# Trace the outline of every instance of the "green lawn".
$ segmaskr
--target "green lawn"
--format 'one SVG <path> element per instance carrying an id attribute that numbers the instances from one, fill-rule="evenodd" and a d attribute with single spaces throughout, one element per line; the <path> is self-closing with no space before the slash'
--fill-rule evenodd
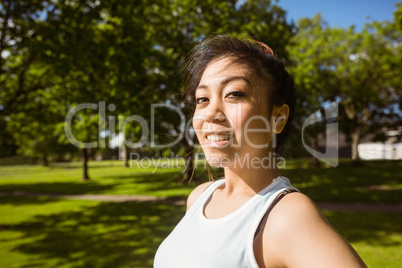
<path id="1" fill-rule="evenodd" d="M 0 195 L 0 267 L 6 268 L 19 267 L 151 267 L 153 256 L 158 245 L 184 214 L 184 207 L 164 204 L 131 202 L 119 203 L 73 200 L 44 197 L 13 197 Z M 181 174 L 179 169 L 158 169 L 154 174 L 152 166 L 148 170 L 128 169 L 121 167 L 121 161 L 110 162 L 92 162 L 90 168 L 91 182 L 80 181 L 81 171 L 78 163 L 54 165 L 46 168 L 37 166 L 10 166 L 0 167 L 0 192 L 9 191 L 19 191 L 43 193 L 78 194 L 144 194 L 160 196 L 186 196 L 195 185 L 180 184 Z M 284 172 L 296 186 L 309 195 L 316 201 L 401 203 L 402 179 L 402 162 L 389 161 L 365 162 L 363 166 L 355 167 L 348 162 L 343 162 L 338 168 L 308 168 L 305 161 L 289 161 Z M 400 267 L 402 263 L 402 213 L 378 213 L 324 212 L 333 225 L 347 238 L 370 267 Z M 387 190 L 371 190 L 366 187 L 372 185 L 387 185 Z"/>
<path id="2" fill-rule="evenodd" d="M 171 205 L 129 202 L 117 203 L 86 201 L 64 200 L 28 197 L 0 197 L 0 211 L 1 215 L 0 224 L 0 267 L 8 268 L 19 267 L 151 267 L 153 258 L 157 247 L 184 214 L 184 208 Z"/>
<path id="3" fill-rule="evenodd" d="M 342 161 L 337 168 L 306 168 L 305 161 L 301 164 L 297 161 L 289 161 L 288 168 L 282 172 L 289 178 L 293 184 L 315 201 L 338 202 L 386 203 L 402 203 L 402 161 L 378 161 L 362 162 L 361 166 L 354 166 L 350 161 Z M 376 189 L 370 189 L 370 186 L 377 186 Z"/>
<path id="4" fill-rule="evenodd" d="M 67 194 L 116 194 L 123 195 L 130 194 L 151 195 L 164 197 L 175 196 L 186 196 L 190 193 L 192 188 L 186 184 L 180 183 L 183 176 L 180 168 L 174 168 L 168 169 L 151 167 L 142 169 L 132 168 L 124 168 L 121 161 L 104 161 L 100 162 L 90 162 L 89 174 L 92 180 L 83 182 L 80 178 L 82 177 L 82 169 L 80 163 L 64 164 L 54 164 L 50 167 L 34 166 L 10 166 L 0 167 L 0 192 L 9 191 L 20 191 L 38 193 Z"/>

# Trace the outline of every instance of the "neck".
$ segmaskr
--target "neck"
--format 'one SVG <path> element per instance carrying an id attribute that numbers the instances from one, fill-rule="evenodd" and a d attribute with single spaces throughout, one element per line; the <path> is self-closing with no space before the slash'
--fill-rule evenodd
<path id="1" fill-rule="evenodd" d="M 225 190 L 228 194 L 241 192 L 247 194 L 254 195 L 262 190 L 272 183 L 273 179 L 281 175 L 279 171 L 276 167 L 265 167 L 256 165 L 252 165 L 246 161 L 244 166 L 237 165 L 233 165 L 224 169 L 225 181 Z"/>

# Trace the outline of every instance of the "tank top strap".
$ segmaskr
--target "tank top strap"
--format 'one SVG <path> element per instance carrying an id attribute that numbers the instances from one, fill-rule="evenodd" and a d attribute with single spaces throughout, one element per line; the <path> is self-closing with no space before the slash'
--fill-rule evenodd
<path id="1" fill-rule="evenodd" d="M 261 223 L 264 219 L 264 218 L 270 211 L 276 203 L 275 201 L 283 194 L 285 195 L 291 192 L 299 192 L 299 190 L 293 186 L 290 182 L 286 177 L 281 176 L 275 179 L 276 183 L 277 182 L 273 188 L 269 191 L 273 194 L 264 195 L 264 204 L 259 212 L 255 216 L 250 226 L 250 231 L 247 238 L 246 250 L 248 259 L 252 267 L 259 267 L 255 259 L 254 252 L 254 243 L 255 235 L 259 228 Z"/>

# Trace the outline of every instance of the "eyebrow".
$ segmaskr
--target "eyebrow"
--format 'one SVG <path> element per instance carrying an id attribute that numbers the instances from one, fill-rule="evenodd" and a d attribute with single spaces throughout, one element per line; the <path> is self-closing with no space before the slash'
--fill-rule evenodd
<path id="1" fill-rule="evenodd" d="M 251 83 L 246 77 L 242 76 L 230 76 L 232 77 L 228 77 L 221 81 L 221 86 L 224 86 L 231 82 L 235 80 L 242 80 L 246 82 L 251 86 L 253 85 Z M 209 87 L 205 85 L 200 85 L 194 90 L 201 89 L 206 89 Z"/>

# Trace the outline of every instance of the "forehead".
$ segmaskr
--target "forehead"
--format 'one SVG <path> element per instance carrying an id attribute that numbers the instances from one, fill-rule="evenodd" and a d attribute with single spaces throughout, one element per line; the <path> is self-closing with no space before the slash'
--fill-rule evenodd
<path id="1" fill-rule="evenodd" d="M 222 78 L 232 76 L 242 76 L 248 78 L 249 81 L 253 80 L 255 81 L 257 77 L 254 74 L 253 70 L 246 64 L 242 64 L 235 61 L 233 58 L 225 58 L 217 59 L 208 64 L 202 75 L 200 83 L 207 79 Z"/>
<path id="2" fill-rule="evenodd" d="M 241 81 L 241 77 L 250 87 L 250 97 L 256 98 L 266 103 L 266 98 L 269 98 L 270 91 L 269 80 L 264 74 L 261 78 L 261 70 L 258 70 L 258 66 L 251 66 L 249 62 L 241 61 L 234 58 L 225 57 L 225 58 L 216 59 L 207 65 L 197 86 L 194 93 L 196 93 L 199 89 L 213 87 L 216 85 L 222 86 L 227 84 L 227 81 Z"/>
<path id="3" fill-rule="evenodd" d="M 250 97 L 255 100 L 255 104 L 262 103 L 266 103 L 269 96 L 269 81 L 258 75 L 257 66 L 252 67 L 247 63 L 243 63 L 236 61 L 236 59 L 226 57 L 226 58 L 217 59 L 208 64 L 202 75 L 199 83 L 195 91 L 196 93 L 199 89 L 214 88 L 215 85 L 222 86 L 226 85 L 228 81 L 232 81 L 234 80 L 239 81 L 243 80 L 250 88 Z"/>

